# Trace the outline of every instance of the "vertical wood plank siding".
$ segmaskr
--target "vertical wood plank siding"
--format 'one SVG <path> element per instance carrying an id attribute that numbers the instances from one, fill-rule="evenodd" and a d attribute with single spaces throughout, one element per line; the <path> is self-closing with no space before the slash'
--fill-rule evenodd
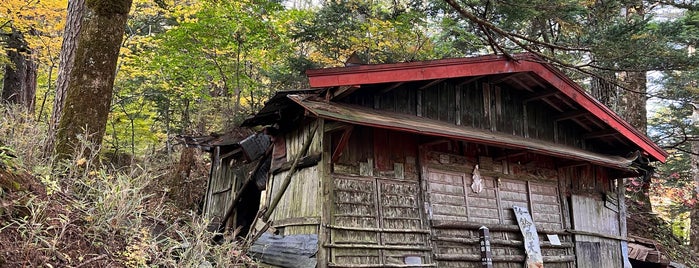
<path id="1" fill-rule="evenodd" d="M 317 165 L 297 170 L 292 177 L 289 185 L 278 205 L 270 217 L 271 221 L 279 221 L 291 219 L 314 218 L 319 218 L 321 215 L 321 198 L 319 169 Z M 287 134 L 285 138 L 286 144 L 287 156 L 294 156 L 303 148 L 303 143 L 311 132 L 311 128 L 315 127 L 314 123 L 310 123 L 295 130 Z M 280 226 L 284 235 L 301 234 L 318 234 L 318 223 L 313 224 L 286 226 Z M 284 179 L 290 171 L 284 171 L 273 176 L 271 186 L 271 192 L 267 195 L 275 196 L 280 190 L 280 184 L 274 182 L 278 182 Z M 320 152 L 322 144 L 321 139 L 317 136 L 313 140 L 308 155 Z M 317 131 L 315 135 L 318 135 L 323 131 Z"/>
<path id="2" fill-rule="evenodd" d="M 218 225 L 222 219 L 235 194 L 241 187 L 248 173 L 255 165 L 255 163 L 240 165 L 230 165 L 231 158 L 220 159 L 215 156 L 216 163 L 214 163 L 209 184 L 204 215 L 212 219 L 212 224 Z M 236 222 L 234 214 L 231 222 Z"/>
<path id="3" fill-rule="evenodd" d="M 358 92 L 342 101 L 350 103 L 383 110 L 411 114 L 428 118 L 476 128 L 488 129 L 509 134 L 560 143 L 584 149 L 586 145 L 581 133 L 585 133 L 579 125 L 566 120 L 556 123 L 554 115 L 559 113 L 543 102 L 537 101 L 529 102 L 525 110 L 523 101 L 525 93 L 519 90 L 504 86 L 488 84 L 487 79 L 479 79 L 463 85 L 448 80 L 419 90 L 415 84 L 406 83 L 386 93 L 375 96 L 375 89 Z"/>

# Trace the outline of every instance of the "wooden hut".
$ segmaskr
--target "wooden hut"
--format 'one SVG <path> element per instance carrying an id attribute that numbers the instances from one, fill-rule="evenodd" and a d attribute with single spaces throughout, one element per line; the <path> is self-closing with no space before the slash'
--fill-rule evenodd
<path id="1" fill-rule="evenodd" d="M 259 113 L 245 121 L 244 126 L 273 126 L 278 132 L 274 135 L 270 176 L 262 201 L 267 221 L 276 231 L 260 238 L 252 250 L 263 262 L 286 267 L 314 266 L 321 267 L 482 267 L 478 232 L 481 225 L 489 228 L 493 267 L 521 267 L 524 262 L 536 263 L 537 256 L 529 251 L 536 240 L 545 267 L 626 267 L 628 260 L 623 178 L 649 175 L 652 170 L 648 162 L 665 160 L 667 154 L 645 136 L 593 98 L 559 70 L 528 54 L 521 54 L 512 59 L 501 56 L 491 56 L 391 64 L 365 65 L 307 71 L 311 90 L 280 92 L 270 99 Z M 531 216 L 536 231 L 528 234 L 515 213 L 514 207 Z M 287 248 L 299 249 L 309 262 L 289 261 Z M 306 163 L 301 168 L 293 162 Z"/>

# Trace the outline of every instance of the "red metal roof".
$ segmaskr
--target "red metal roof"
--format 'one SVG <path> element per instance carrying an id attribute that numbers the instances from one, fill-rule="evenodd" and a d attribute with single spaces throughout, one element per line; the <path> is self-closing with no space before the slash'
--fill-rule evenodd
<path id="1" fill-rule="evenodd" d="M 307 71 L 311 87 L 317 88 L 343 86 L 442 79 L 523 72 L 530 72 L 549 83 L 556 89 L 572 100 L 637 146 L 647 155 L 656 160 L 664 162 L 668 156 L 666 152 L 611 110 L 586 93 L 584 89 L 556 68 L 545 63 L 531 54 L 520 54 L 515 56 L 516 61 L 500 56 L 494 55 L 466 58 L 404 63 L 368 65 L 311 70 Z"/>

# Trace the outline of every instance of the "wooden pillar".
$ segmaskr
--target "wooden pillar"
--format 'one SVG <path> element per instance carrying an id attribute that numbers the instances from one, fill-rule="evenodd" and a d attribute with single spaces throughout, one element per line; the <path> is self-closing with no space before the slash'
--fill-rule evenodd
<path id="1" fill-rule="evenodd" d="M 627 240 L 627 221 L 626 223 L 627 214 L 625 202 L 625 185 L 626 179 L 617 179 L 616 182 L 617 188 L 618 210 L 618 214 L 620 237 Z M 628 242 L 626 240 L 622 240 L 620 244 L 621 248 L 623 268 L 631 268 L 632 266 L 629 260 Z"/>
<path id="2" fill-rule="evenodd" d="M 481 268 L 493 268 L 492 251 L 491 253 L 490 236 L 489 229 L 482 225 L 479 229 L 480 241 L 481 263 Z"/>
<path id="3" fill-rule="evenodd" d="M 319 141 L 321 141 L 320 147 L 322 151 L 320 161 L 318 164 L 318 171 L 320 178 L 320 187 L 321 213 L 318 240 L 317 268 L 327 268 L 330 260 L 330 254 L 329 249 L 324 246 L 330 243 L 330 235 L 331 230 L 327 227 L 332 224 L 331 219 L 334 206 L 333 181 L 331 175 L 331 161 L 332 157 L 331 146 L 331 135 L 327 135 L 325 131 L 324 119 L 317 119 L 318 129 L 316 133 Z"/>

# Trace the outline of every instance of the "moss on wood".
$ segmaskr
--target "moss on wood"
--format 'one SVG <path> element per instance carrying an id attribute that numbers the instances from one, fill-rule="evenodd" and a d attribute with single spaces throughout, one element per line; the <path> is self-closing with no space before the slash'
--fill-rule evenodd
<path id="1" fill-rule="evenodd" d="M 56 138 L 55 153 L 58 159 L 67 159 L 80 145 L 79 135 L 95 147 L 100 145 L 104 134 L 111 101 L 117 61 L 129 9 L 132 2 L 128 0 L 87 0 L 86 5 L 93 16 L 85 16 L 79 37 L 73 69 L 70 75 L 68 90 Z"/>
<path id="2" fill-rule="evenodd" d="M 128 14 L 133 0 L 87 0 L 86 3 L 87 7 L 92 10 L 97 14 L 101 16 L 108 16 L 113 14 L 126 15 Z"/>

